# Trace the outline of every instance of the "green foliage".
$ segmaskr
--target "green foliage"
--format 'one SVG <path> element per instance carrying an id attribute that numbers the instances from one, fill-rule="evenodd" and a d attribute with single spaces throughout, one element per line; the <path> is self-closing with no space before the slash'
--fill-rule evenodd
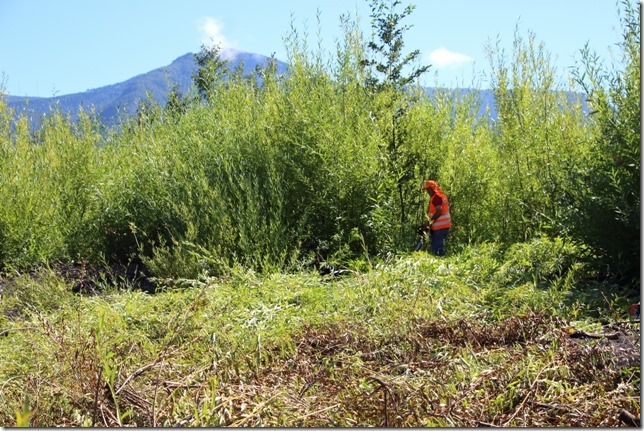
<path id="1" fill-rule="evenodd" d="M 391 422 L 412 427 L 438 420 L 441 425 L 469 426 L 479 421 L 532 425 L 542 423 L 544 411 L 526 404 L 519 423 L 515 417 L 526 390 L 536 401 L 574 407 L 591 395 L 593 415 L 557 415 L 557 423 L 595 426 L 613 418 L 616 406 L 638 408 L 639 386 L 632 381 L 635 363 L 625 357 L 617 358 L 610 344 L 571 340 L 563 330 L 570 325 L 591 330 L 598 320 L 620 318 L 630 298 L 617 294 L 590 296 L 581 279 L 567 284 L 558 281 L 584 272 L 573 263 L 584 262 L 584 248 L 545 238 L 503 249 L 493 244 L 465 248 L 464 252 L 441 258 L 421 253 L 374 262 L 369 272 L 328 279 L 311 272 L 261 274 L 236 265 L 223 277 L 202 277 L 188 281 L 193 288 L 169 288 L 155 295 L 126 291 L 76 296 L 54 272 L 17 275 L 0 298 L 0 382 L 0 423 L 37 426 L 203 426 L 252 424 L 269 426 L 378 425 L 382 422 L 383 399 L 374 395 L 374 376 L 391 389 L 398 414 L 389 416 Z M 414 415 L 415 408 L 428 409 L 431 415 Z M 45 296 L 56 285 L 55 300 Z M 597 292 L 606 291 L 606 285 L 596 284 Z M 454 407 L 454 415 L 446 411 L 448 404 Z M 588 301 L 584 310 L 577 301 Z M 333 418 L 323 413 L 333 409 Z"/>
<path id="2" fill-rule="evenodd" d="M 575 78 L 588 95 L 588 103 L 591 110 L 590 119 L 597 131 L 594 137 L 596 147 L 593 162 L 585 166 L 584 186 L 572 191 L 578 210 L 571 222 L 575 234 L 595 247 L 606 267 L 606 274 L 625 275 L 630 278 L 639 278 L 640 253 L 641 117 L 640 25 L 639 10 L 631 2 L 622 1 L 622 39 L 617 46 L 619 57 L 616 62 L 624 68 L 610 68 L 587 45 L 581 50 L 582 60 L 581 70 L 577 69 Z"/>
<path id="3" fill-rule="evenodd" d="M 257 69 L 253 77 L 228 68 L 217 47 L 205 48 L 195 57 L 200 67 L 191 93 L 202 97 L 181 96 L 176 86 L 165 108 L 147 100 L 120 130 L 105 131 L 92 114 L 82 114 L 76 123 L 55 110 L 33 134 L 24 117 L 13 123 L 13 112 L 0 100 L 0 240 L 1 267 L 26 267 L 57 260 L 103 264 L 140 258 L 162 278 L 225 274 L 237 265 L 265 272 L 293 269 L 327 260 L 339 266 L 368 269 L 376 256 L 392 256 L 409 251 L 428 202 L 418 188 L 423 179 L 436 178 L 449 196 L 454 225 L 448 241 L 451 252 L 460 252 L 470 245 L 499 242 L 502 247 L 546 236 L 592 246 L 596 264 L 607 267 L 606 273 L 633 274 L 639 228 L 639 108 L 637 94 L 639 54 L 632 11 L 627 11 L 623 46 L 624 68 L 607 74 L 586 50 L 586 73 L 577 80 L 583 84 L 595 113 L 586 117 L 572 87 L 560 83 L 545 48 L 530 32 L 525 39 L 517 27 L 510 59 L 496 46 L 488 47 L 498 118 L 495 122 L 479 116 L 476 92 L 437 89 L 430 98 L 415 82 L 429 68 L 412 66 L 419 52 L 403 53 L 406 17 L 414 10 L 412 5 L 398 12 L 399 1 L 371 3 L 374 38 L 366 45 L 356 19 L 341 16 L 342 37 L 333 56 L 309 50 L 309 42 L 293 27 L 285 40 L 290 62 L 288 74 L 278 75 L 274 62 Z"/>
<path id="4" fill-rule="evenodd" d="M 575 263 L 588 262 L 588 252 L 584 248 L 566 241 L 561 238 L 551 240 L 544 237 L 539 239 L 534 239 L 526 243 L 517 243 L 510 246 L 504 253 L 504 264 L 496 270 L 495 281 L 501 285 L 512 286 L 529 282 L 535 287 L 546 287 L 551 285 L 558 279 L 574 268 Z"/>
<path id="5" fill-rule="evenodd" d="M 570 100 L 569 92 L 557 83 L 555 71 L 550 64 L 549 56 L 543 44 L 537 44 L 534 34 L 530 33 L 526 42 L 517 29 L 515 33 L 514 50 L 508 68 L 504 54 L 499 48 L 488 47 L 489 56 L 494 73 L 493 87 L 497 104 L 498 122 L 492 127 L 494 146 L 499 163 L 496 174 L 503 181 L 496 184 L 500 192 L 489 204 L 494 205 L 499 215 L 496 220 L 499 237 L 505 242 L 523 241 L 543 233 L 554 235 L 567 235 L 570 228 L 565 221 L 570 205 L 570 193 L 578 184 L 565 173 L 582 169 L 588 162 L 592 147 L 588 133 L 584 134 L 585 125 L 579 101 Z"/>
<path id="6" fill-rule="evenodd" d="M 425 171 L 423 177 L 437 179 L 448 196 L 453 224 L 450 235 L 450 243 L 463 245 L 488 241 L 504 240 L 503 232 L 499 224 L 496 205 L 505 192 L 503 184 L 505 179 L 501 174 L 501 160 L 496 149 L 494 136 L 487 123 L 476 117 L 475 113 L 481 103 L 473 95 L 465 93 L 453 95 L 446 91 L 438 91 L 433 108 L 437 111 L 431 118 L 424 116 L 419 124 L 433 124 L 436 131 L 427 137 L 422 145 L 423 165 L 429 167 Z"/>
<path id="7" fill-rule="evenodd" d="M 372 28 L 375 37 L 367 45 L 368 49 L 381 59 L 363 60 L 361 64 L 366 67 L 373 68 L 383 77 L 380 81 L 374 74 L 369 74 L 366 82 L 369 87 L 375 88 L 377 93 L 387 89 L 401 90 L 414 81 L 429 70 L 430 66 L 414 67 L 409 75 L 405 77 L 403 70 L 418 59 L 420 51 L 416 50 L 403 56 L 404 38 L 405 32 L 409 30 L 411 26 L 401 24 L 402 20 L 414 12 L 415 5 L 408 5 L 400 14 L 395 10 L 402 3 L 398 0 L 374 0 L 370 3 L 372 23 Z"/>
<path id="8" fill-rule="evenodd" d="M 411 65 L 419 60 L 420 52 L 416 50 L 404 55 L 404 34 L 412 27 L 402 24 L 403 20 L 413 12 L 415 6 L 409 5 L 401 12 L 396 12 L 401 2 L 397 0 L 391 1 L 375 0 L 371 2 L 371 12 L 373 39 L 366 45 L 372 57 L 361 59 L 360 65 L 366 69 L 365 87 L 374 97 L 373 114 L 381 137 L 382 147 L 379 161 L 384 174 L 378 178 L 379 187 L 383 188 L 387 196 L 384 200 L 377 199 L 379 209 L 385 211 L 385 217 L 392 222 L 396 222 L 398 231 L 393 238 L 393 246 L 397 248 L 409 242 L 410 222 L 410 200 L 415 201 L 414 190 L 419 162 L 418 154 L 414 152 L 412 141 L 417 130 L 406 127 L 409 108 L 421 95 L 413 86 L 417 84 L 417 79 L 429 70 L 429 65 L 419 67 Z"/>
<path id="9" fill-rule="evenodd" d="M 0 143 L 2 147 L 1 158 L 3 186 L 0 190 L 0 196 L 5 203 L 0 211 L 0 224 L 4 241 L 1 246 L 4 266 L 40 263 L 49 259 L 66 259 L 97 258 L 101 251 L 99 245 L 101 235 L 97 221 L 97 216 L 102 203 L 101 183 L 98 179 L 110 169 L 103 158 L 106 154 L 99 149 L 102 142 L 100 127 L 90 116 L 82 113 L 74 126 L 58 112 L 54 112 L 45 122 L 42 129 L 32 136 L 28 130 L 26 118 L 20 118 L 15 133 L 4 137 Z"/>
<path id="10" fill-rule="evenodd" d="M 402 58 L 404 19 L 414 7 L 397 14 L 397 1 L 371 3 L 379 42 L 365 46 L 357 22 L 341 17 L 344 36 L 331 60 L 319 51 L 313 53 L 294 27 L 286 40 L 290 62 L 288 74 L 278 76 L 274 63 L 258 69 L 254 77 L 226 69 L 217 48 L 201 50 L 195 86 L 200 98 L 173 94 L 165 108 L 146 100 L 120 130 L 107 131 L 88 113 L 75 122 L 55 110 L 33 134 L 23 116 L 18 122 L 0 97 L 0 284 L 0 423 L 35 426 L 419 426 L 473 426 L 485 419 L 506 425 L 616 425 L 607 418 L 628 404 L 639 412 L 639 374 L 630 363 L 611 362 L 612 347 L 601 343 L 581 345 L 567 337 L 561 326 L 566 319 L 588 326 L 623 318 L 640 293 L 604 275 L 634 274 L 639 250 L 639 97 L 639 24 L 627 3 L 623 49 L 625 68 L 608 73 L 584 50 L 585 75 L 578 77 L 595 112 L 588 118 L 557 79 L 544 46 L 517 33 L 510 64 L 498 47 L 488 47 L 499 121 L 477 117 L 479 102 L 472 93 L 440 90 L 430 97 L 411 85 L 426 67 L 405 76 L 403 70 L 418 52 Z M 158 295 L 106 289 L 91 298 L 72 294 L 69 282 L 44 263 L 60 261 L 99 265 L 140 259 L 156 276 Z M 408 252 L 427 204 L 418 187 L 425 178 L 437 179 L 449 196 L 454 224 L 446 258 Z M 323 260 L 348 271 L 324 278 L 309 270 Z M 556 400 L 570 409 L 533 410 Z M 367 60 L 367 48 L 383 55 L 383 63 Z M 378 86 L 366 66 L 385 76 Z"/>
<path id="11" fill-rule="evenodd" d="M 199 67 L 193 77 L 193 81 L 199 93 L 204 100 L 211 102 L 217 99 L 216 89 L 223 81 L 227 74 L 226 62 L 220 55 L 221 51 L 220 46 L 215 44 L 210 46 L 203 44 L 201 48 L 200 52 L 194 55 L 194 59 Z"/>

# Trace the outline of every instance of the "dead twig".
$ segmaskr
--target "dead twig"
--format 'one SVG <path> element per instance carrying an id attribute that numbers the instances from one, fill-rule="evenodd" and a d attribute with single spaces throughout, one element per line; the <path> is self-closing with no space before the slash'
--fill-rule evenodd
<path id="1" fill-rule="evenodd" d="M 98 400 L 100 384 L 103 368 L 104 367 L 100 366 L 96 382 L 95 396 L 93 410 L 92 423 L 92 427 L 94 427 L 96 422 L 97 411 L 98 407 Z"/>
<path id="2" fill-rule="evenodd" d="M 619 418 L 622 422 L 628 426 L 632 427 L 636 427 L 640 428 L 641 424 L 640 418 L 632 414 L 627 411 L 622 409 L 619 414 Z"/>
<path id="3" fill-rule="evenodd" d="M 619 339 L 620 335 L 619 332 L 605 334 L 593 333 L 589 333 L 582 330 L 572 332 L 569 336 L 571 338 L 586 338 L 599 339 L 606 338 L 610 340 L 614 340 Z"/>
<path id="4" fill-rule="evenodd" d="M 116 391 L 116 395 L 118 395 L 122 389 L 126 386 L 129 381 L 137 377 L 142 374 L 149 369 L 157 365 L 158 361 L 154 362 L 146 365 L 138 369 L 133 373 L 125 379 L 125 380 L 119 387 Z"/>
<path id="5" fill-rule="evenodd" d="M 478 427 L 498 427 L 500 426 L 496 425 L 490 423 L 479 421 L 478 423 Z"/>
<path id="6" fill-rule="evenodd" d="M 388 385 L 381 380 L 375 377 L 371 376 L 367 379 L 377 382 L 380 386 L 381 387 L 378 389 L 383 389 L 384 398 L 383 405 L 384 423 L 384 427 L 389 427 L 388 414 L 388 410 L 387 406 L 388 402 L 387 397 L 387 393 L 390 392 Z"/>
<path id="7" fill-rule="evenodd" d="M 300 398 L 312 387 L 316 384 L 315 383 L 319 380 L 319 375 L 317 375 L 312 381 L 307 383 L 302 389 L 299 393 L 298 396 Z"/>

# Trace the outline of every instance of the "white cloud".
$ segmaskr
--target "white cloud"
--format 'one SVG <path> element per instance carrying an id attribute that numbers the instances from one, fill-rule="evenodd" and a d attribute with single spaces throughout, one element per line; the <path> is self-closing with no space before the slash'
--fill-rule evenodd
<path id="1" fill-rule="evenodd" d="M 221 22 L 215 18 L 211 17 L 204 17 L 197 20 L 197 25 L 198 29 L 201 34 L 201 40 L 202 44 L 209 47 L 211 46 L 218 45 L 223 56 L 230 55 L 234 50 L 234 45 L 223 35 L 223 26 Z"/>
<path id="2" fill-rule="evenodd" d="M 428 57 L 431 63 L 438 68 L 444 68 L 452 66 L 457 66 L 463 63 L 469 62 L 473 60 L 472 58 L 464 54 L 452 52 L 444 48 L 440 48 L 431 52 Z"/>

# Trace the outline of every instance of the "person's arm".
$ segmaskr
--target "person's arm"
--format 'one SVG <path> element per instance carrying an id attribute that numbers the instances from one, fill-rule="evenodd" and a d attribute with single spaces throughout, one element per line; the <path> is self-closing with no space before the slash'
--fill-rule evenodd
<path id="1" fill-rule="evenodd" d="M 442 200 L 438 195 L 434 195 L 432 199 L 435 210 L 435 211 L 432 215 L 431 214 L 430 223 L 434 221 L 442 215 Z"/>
<path id="2" fill-rule="evenodd" d="M 431 219 L 432 222 L 439 218 L 441 216 L 442 212 L 442 205 L 439 205 L 435 206 L 435 212 L 432 214 Z"/>

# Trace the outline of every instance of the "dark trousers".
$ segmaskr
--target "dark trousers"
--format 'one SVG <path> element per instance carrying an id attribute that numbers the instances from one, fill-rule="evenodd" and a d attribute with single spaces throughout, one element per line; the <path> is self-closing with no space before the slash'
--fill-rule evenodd
<path id="1" fill-rule="evenodd" d="M 446 227 L 445 229 L 433 230 L 431 232 L 431 247 L 433 255 L 441 256 L 445 256 L 445 241 L 450 229 Z"/>

